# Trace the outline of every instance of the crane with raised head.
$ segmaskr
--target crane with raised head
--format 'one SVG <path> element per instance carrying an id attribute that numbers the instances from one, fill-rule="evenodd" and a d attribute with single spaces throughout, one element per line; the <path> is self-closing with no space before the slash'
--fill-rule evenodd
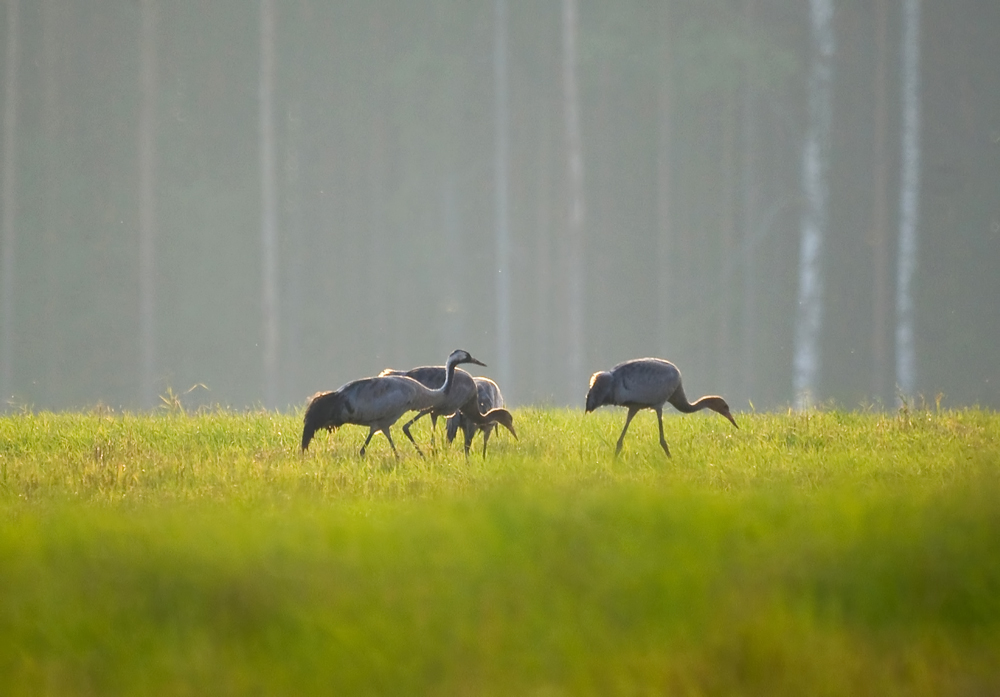
<path id="1" fill-rule="evenodd" d="M 398 454 L 390 433 L 390 428 L 405 412 L 430 410 L 446 402 L 452 389 L 457 365 L 467 363 L 484 365 L 464 350 L 456 350 L 450 354 L 443 369 L 445 378 L 437 389 L 432 389 L 410 377 L 399 375 L 387 375 L 364 378 L 347 383 L 335 391 L 316 394 L 310 401 L 305 413 L 301 449 L 306 450 L 316 431 L 323 428 L 333 430 L 345 424 L 368 426 L 370 431 L 359 453 L 364 456 L 369 443 L 375 432 L 383 432 L 398 458 Z M 414 441 L 418 453 L 423 454 Z"/>
<path id="2" fill-rule="evenodd" d="M 479 427 L 502 425 L 517 438 L 511 413 L 503 408 L 502 399 L 498 409 L 486 408 L 480 409 L 478 382 L 481 378 L 474 378 L 464 370 L 458 369 L 454 372 L 454 382 L 449 395 L 438 404 L 420 412 L 401 427 L 404 433 L 413 442 L 410 427 L 418 420 L 429 413 L 432 420 L 432 440 L 438 417 L 448 417 L 459 412 L 463 414 L 468 421 Z M 406 371 L 386 369 L 379 376 L 405 376 L 416 380 L 431 389 L 439 388 L 446 378 L 445 366 L 422 366 Z"/>
<path id="3" fill-rule="evenodd" d="M 616 447 L 616 457 L 620 452 L 626 432 L 635 414 L 642 409 L 653 409 L 658 419 L 660 444 L 669 458 L 670 452 L 664 437 L 662 418 L 662 406 L 667 402 L 683 413 L 691 413 L 708 408 L 724 416 L 738 429 L 737 424 L 726 401 L 720 396 L 703 396 L 692 404 L 688 400 L 682 387 L 680 371 L 672 362 L 656 358 L 639 358 L 618 364 L 609 371 L 600 371 L 592 375 L 586 401 L 586 413 L 604 405 L 615 405 L 628 407 L 627 417 Z"/>
<path id="4" fill-rule="evenodd" d="M 485 459 L 488 441 L 497 424 L 493 420 L 488 420 L 484 423 L 478 423 L 461 409 L 448 418 L 446 432 L 447 442 L 452 443 L 460 428 L 464 436 L 464 451 L 468 456 L 473 438 L 478 430 L 483 430 L 483 455 Z M 501 410 L 509 414 L 504 408 L 505 404 L 502 394 L 497 384 L 491 379 L 484 377 L 474 377 L 477 393 L 477 412 L 485 415 L 495 411 Z M 507 427 L 513 432 L 512 424 Z"/>

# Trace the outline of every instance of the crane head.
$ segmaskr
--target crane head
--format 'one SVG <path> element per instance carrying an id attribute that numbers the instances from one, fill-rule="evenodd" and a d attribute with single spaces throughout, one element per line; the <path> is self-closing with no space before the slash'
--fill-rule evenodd
<path id="1" fill-rule="evenodd" d="M 610 372 L 606 371 L 601 371 L 593 374 L 590 381 L 590 385 L 586 399 L 586 412 L 590 412 L 603 405 L 609 403 L 613 386 L 613 378 Z"/>
<path id="2" fill-rule="evenodd" d="M 715 397 L 712 401 L 708 403 L 708 407 L 725 417 L 737 428 L 739 428 L 737 423 L 734 418 L 726 401 L 721 397 Z"/>
<path id="3" fill-rule="evenodd" d="M 486 364 L 476 359 L 466 351 L 461 349 L 457 349 L 450 354 L 446 362 L 448 366 L 468 363 L 486 367 Z"/>
<path id="4" fill-rule="evenodd" d="M 496 408 L 487 413 L 486 417 L 489 421 L 501 424 L 517 439 L 517 435 L 514 427 L 512 414 L 506 408 Z"/>

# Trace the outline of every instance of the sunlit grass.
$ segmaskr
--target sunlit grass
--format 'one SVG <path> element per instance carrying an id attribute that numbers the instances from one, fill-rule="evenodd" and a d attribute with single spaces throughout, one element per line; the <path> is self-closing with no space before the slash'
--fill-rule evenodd
<path id="1" fill-rule="evenodd" d="M 1000 416 L 981 410 L 881 413 L 826 412 L 738 415 L 739 430 L 715 415 L 673 416 L 664 423 L 673 458 L 667 460 L 657 442 L 655 416 L 641 413 L 632 424 L 621 457 L 613 457 L 624 410 L 519 409 L 514 413 L 520 441 L 504 433 L 491 439 L 488 458 L 444 444 L 440 423 L 436 448 L 423 460 L 399 433 L 399 461 L 379 436 L 363 461 L 356 456 L 367 430 L 349 427 L 318 437 L 305 455 L 298 451 L 302 415 L 222 411 L 196 414 L 28 413 L 0 418 L 0 694 L 303 694 L 911 694 L 996 693 L 1000 685 Z M 422 447 L 430 441 L 429 422 L 414 431 Z"/>

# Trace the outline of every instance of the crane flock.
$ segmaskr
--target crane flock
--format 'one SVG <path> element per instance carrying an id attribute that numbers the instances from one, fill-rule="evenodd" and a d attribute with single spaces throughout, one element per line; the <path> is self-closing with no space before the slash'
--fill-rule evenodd
<path id="1" fill-rule="evenodd" d="M 496 404 L 494 399 L 485 404 L 479 396 L 479 381 L 485 378 L 474 378 L 462 369 L 456 369 L 450 391 L 437 405 L 420 411 L 402 427 L 404 434 L 415 444 L 409 429 L 414 423 L 425 415 L 430 414 L 432 421 L 432 442 L 438 416 L 449 417 L 456 414 L 462 414 L 464 419 L 478 428 L 491 430 L 498 423 L 502 424 L 516 437 L 512 416 L 504 407 L 502 399 Z M 430 389 L 439 389 L 447 378 L 444 366 L 423 366 L 406 371 L 384 370 L 379 376 L 401 375 L 412 378 Z M 476 360 L 475 364 L 484 365 Z"/>
<path id="2" fill-rule="evenodd" d="M 423 366 L 404 371 L 387 369 L 378 375 L 351 381 L 334 391 L 318 393 L 311 398 L 305 412 L 301 449 L 306 451 L 316 431 L 322 429 L 333 430 L 345 424 L 368 426 L 369 432 L 359 454 L 363 457 L 374 434 L 379 431 L 385 435 L 395 455 L 399 456 L 389 430 L 406 412 L 417 412 L 401 429 L 419 454 L 423 455 L 409 428 L 423 416 L 431 415 L 433 436 L 438 416 L 448 417 L 447 440 L 451 443 L 461 428 L 465 437 L 464 449 L 467 456 L 476 431 L 483 431 L 483 458 L 492 431 L 501 424 L 517 439 L 512 414 L 505 407 L 499 386 L 488 378 L 474 377 L 456 366 L 461 364 L 486 365 L 459 348 L 451 353 L 443 366 Z M 660 445 L 669 458 L 670 452 L 663 433 L 662 408 L 668 402 L 684 414 L 706 409 L 716 411 L 738 427 L 727 403 L 721 396 L 709 395 L 689 403 L 682 386 L 680 372 L 672 362 L 656 358 L 640 358 L 620 363 L 610 370 L 593 373 L 586 398 L 586 413 L 605 405 L 624 406 L 629 410 L 614 453 L 620 454 L 628 427 L 638 411 L 649 408 L 657 414 Z"/>

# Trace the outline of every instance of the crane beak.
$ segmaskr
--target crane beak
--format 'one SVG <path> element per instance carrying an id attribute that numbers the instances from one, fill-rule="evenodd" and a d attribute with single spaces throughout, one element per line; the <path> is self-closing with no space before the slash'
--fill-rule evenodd
<path id="1" fill-rule="evenodd" d="M 477 365 L 484 367 L 488 366 L 484 363 L 470 356 L 468 360 L 464 362 Z"/>
<path id="2" fill-rule="evenodd" d="M 728 420 L 738 429 L 740 428 L 731 413 L 727 411 L 724 415 L 725 415 Z"/>

